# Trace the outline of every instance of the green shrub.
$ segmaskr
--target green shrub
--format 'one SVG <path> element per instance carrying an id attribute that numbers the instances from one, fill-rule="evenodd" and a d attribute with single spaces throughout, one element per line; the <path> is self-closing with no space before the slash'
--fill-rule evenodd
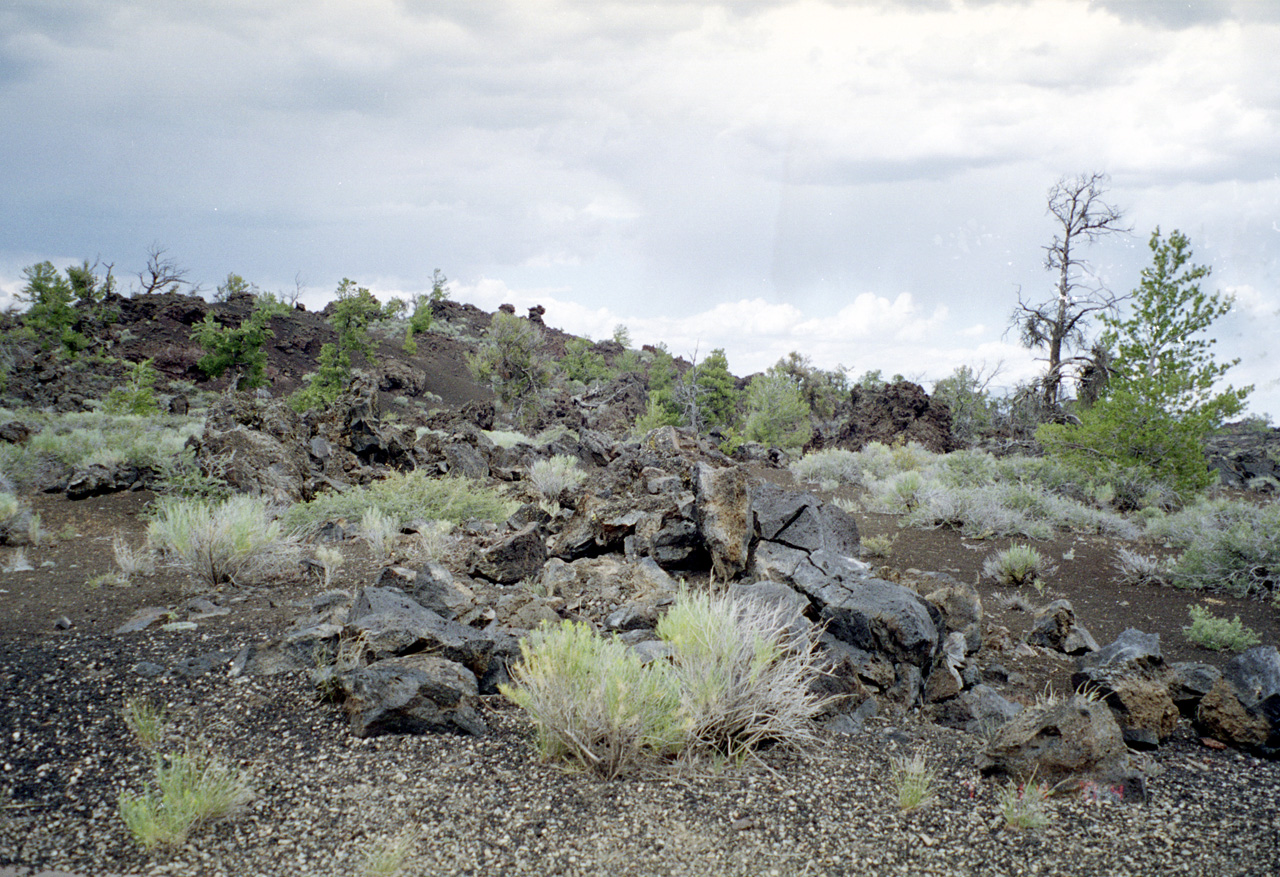
<path id="1" fill-rule="evenodd" d="M 101 409 L 104 413 L 112 415 L 129 415 L 148 416 L 158 414 L 159 409 L 155 399 L 154 386 L 158 376 L 152 365 L 153 359 L 146 359 L 135 363 L 131 369 L 125 386 L 113 388 L 105 399 Z"/>
<path id="2" fill-rule="evenodd" d="M 647 664 L 617 638 L 600 638 L 586 624 L 571 622 L 538 630 L 522 643 L 522 660 L 512 670 L 513 685 L 503 687 L 503 693 L 528 712 L 535 725 L 539 754 L 612 777 L 679 754 L 743 757 L 767 741 L 795 745 L 812 739 L 812 719 L 825 704 L 809 690 L 816 671 L 816 637 L 799 625 L 793 611 L 781 607 L 684 592 L 659 623 L 657 634 L 674 648 L 672 663 L 657 661 Z"/>
<path id="3" fill-rule="evenodd" d="M 565 344 L 565 354 L 559 361 L 559 366 L 566 378 L 588 385 L 606 382 L 612 379 L 614 375 L 603 355 L 595 350 L 595 346 L 590 340 L 581 338 L 572 338 Z"/>
<path id="4" fill-rule="evenodd" d="M 647 664 L 617 638 L 601 638 L 584 622 L 565 622 L 556 627 L 544 626 L 521 642 L 522 660 L 512 668 L 512 684 L 501 686 L 502 693 L 527 712 L 535 725 L 535 745 L 542 759 L 566 762 L 609 778 L 634 771 L 655 758 L 663 758 L 678 753 L 683 741 L 679 691 L 668 668 L 660 663 Z"/>
<path id="5" fill-rule="evenodd" d="M 213 586 L 226 582 L 249 584 L 278 576 L 292 568 L 299 554 L 295 538 L 285 533 L 279 521 L 271 519 L 265 499 L 238 494 L 214 506 L 201 500 L 163 497 L 156 503 L 155 514 L 148 527 L 148 540 L 156 548 L 179 558 L 204 585 Z"/>
<path id="6" fill-rule="evenodd" d="M 753 379 L 747 390 L 747 419 L 743 431 L 744 438 L 767 446 L 787 449 L 802 447 L 811 435 L 810 412 L 798 385 L 793 378 L 772 369 Z"/>
<path id="7" fill-rule="evenodd" d="M 122 792 L 118 800 L 120 816 L 138 844 L 148 851 L 159 846 L 175 846 L 183 843 L 197 827 L 233 814 L 251 799 L 252 793 L 238 773 L 214 758 L 197 754 L 174 754 L 155 758 L 155 788 L 143 795 Z"/>
<path id="8" fill-rule="evenodd" d="M 1030 546 L 1016 544 L 986 559 L 983 566 L 983 573 L 1003 585 L 1014 586 L 1032 585 L 1039 590 L 1043 590 L 1043 578 L 1052 573 L 1053 567 L 1036 549 Z"/>
<path id="9" fill-rule="evenodd" d="M 379 481 L 341 493 L 325 493 L 308 502 L 293 505 L 281 516 L 285 527 L 311 532 L 330 521 L 358 521 L 370 507 L 377 507 L 405 524 L 421 520 L 445 520 L 460 524 L 473 520 L 505 521 L 520 505 L 482 484 L 460 477 L 432 478 L 420 469 L 405 473 L 394 473 Z"/>
<path id="10" fill-rule="evenodd" d="M 476 352 L 468 356 L 468 366 L 474 378 L 481 383 L 488 384 L 502 402 L 516 410 L 521 410 L 533 403 L 538 392 L 548 385 L 550 375 L 546 356 L 542 351 L 543 333 L 530 321 L 505 312 L 499 312 L 493 316 L 486 336 Z"/>
<path id="11" fill-rule="evenodd" d="M 234 378 L 232 382 L 237 389 L 249 389 L 264 385 L 267 354 L 263 347 L 266 340 L 274 334 L 267 326 L 270 317 L 276 312 L 269 302 L 259 297 L 250 315 L 235 329 L 224 327 L 217 321 L 212 313 L 207 314 L 191 335 L 207 353 L 196 365 L 207 376 L 216 378 L 230 370 Z"/>
<path id="12" fill-rule="evenodd" d="M 126 725 L 144 749 L 153 750 L 164 740 L 168 733 L 168 721 L 163 708 L 143 697 L 135 697 L 127 700 L 123 713 L 123 717 Z"/>
<path id="13" fill-rule="evenodd" d="M 998 799 L 1002 814 L 1008 827 L 1015 830 L 1037 830 L 1046 826 L 1048 822 L 1045 806 L 1050 794 L 1050 789 L 1047 783 L 1035 781 L 1034 777 L 1023 785 L 1008 784 L 998 792 Z"/>
<path id="14" fill-rule="evenodd" d="M 1244 626 L 1238 614 L 1231 620 L 1216 616 L 1202 606 L 1196 605 L 1189 608 L 1193 624 L 1183 628 L 1184 635 L 1190 642 L 1215 651 L 1230 650 L 1236 652 L 1242 652 L 1260 643 L 1260 638 L 1255 631 Z"/>
<path id="15" fill-rule="evenodd" d="M 52 263 L 47 261 L 24 269 L 23 273 L 26 283 L 16 296 L 18 301 L 27 303 L 28 307 L 23 317 L 23 325 L 33 331 L 45 350 L 55 349 L 64 354 L 73 357 L 89 346 L 89 340 L 75 329 L 81 318 L 74 304 L 77 298 L 75 286 L 79 284 L 82 292 L 87 290 L 92 301 L 96 288 L 94 284 L 85 285 L 83 279 L 85 272 L 92 276 L 87 263 L 82 269 L 69 268 L 66 277 L 60 275 Z M 79 277 L 80 283 L 73 283 Z"/>
<path id="16" fill-rule="evenodd" d="M 996 374 L 984 375 L 985 368 L 975 373 L 969 366 L 960 366 L 951 375 L 936 382 L 933 391 L 932 401 L 946 405 L 951 413 L 953 435 L 964 443 L 971 443 L 990 430 L 995 422 L 996 406 L 987 390 L 988 385 Z"/>
<path id="17" fill-rule="evenodd" d="M 1172 566 L 1171 577 L 1175 586 L 1194 589 L 1219 590 L 1240 597 L 1280 590 L 1280 504 L 1274 502 L 1262 507 L 1241 503 L 1203 503 L 1179 515 L 1149 524 L 1149 532 L 1166 532 L 1175 544 L 1186 544 L 1185 550 Z"/>

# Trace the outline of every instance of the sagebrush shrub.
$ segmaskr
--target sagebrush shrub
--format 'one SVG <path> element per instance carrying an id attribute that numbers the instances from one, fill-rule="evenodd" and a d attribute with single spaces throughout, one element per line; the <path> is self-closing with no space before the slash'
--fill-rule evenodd
<path id="1" fill-rule="evenodd" d="M 432 477 L 423 470 L 415 470 L 405 473 L 393 473 L 379 481 L 343 492 L 322 494 L 307 502 L 294 504 L 281 516 L 285 526 L 313 532 L 328 521 L 358 519 L 372 506 L 404 522 L 424 520 L 445 520 L 462 524 L 474 519 L 502 522 L 518 508 L 518 504 L 485 485 L 462 477 Z"/>
<path id="2" fill-rule="evenodd" d="M 588 475 L 578 468 L 578 460 L 573 456 L 558 454 L 548 459 L 542 459 L 533 463 L 528 472 L 530 482 L 546 503 L 556 504 L 564 493 L 575 489 L 584 482 Z"/>
<path id="3" fill-rule="evenodd" d="M 213 586 L 226 582 L 247 584 L 278 576 L 289 568 L 298 558 L 298 543 L 271 515 L 267 502 L 262 498 L 237 495 L 215 505 L 198 500 L 163 497 L 156 504 L 155 516 L 148 526 L 148 540 L 155 547 L 178 558 L 206 585 Z"/>
<path id="4" fill-rule="evenodd" d="M 537 750 L 546 759 L 564 760 L 610 778 L 676 755 L 696 756 L 705 753 L 741 758 L 766 741 L 797 745 L 812 739 L 812 719 L 825 705 L 808 687 L 816 672 L 816 637 L 793 610 L 752 601 L 683 593 L 658 625 L 658 635 L 673 647 L 672 661 L 645 663 L 619 639 L 599 637 L 586 624 L 570 622 L 537 630 L 521 644 L 522 659 L 512 670 L 513 684 L 502 688 L 504 694 L 528 712 L 535 725 Z"/>
<path id="5" fill-rule="evenodd" d="M 619 639 L 599 637 L 586 623 L 568 621 L 554 627 L 543 626 L 521 642 L 522 660 L 511 669 L 513 684 L 501 687 L 502 693 L 527 712 L 535 724 L 535 745 L 544 760 L 563 760 L 609 779 L 634 770 L 650 759 L 678 753 L 682 740 L 679 692 L 667 667 L 660 663 L 647 665 Z"/>

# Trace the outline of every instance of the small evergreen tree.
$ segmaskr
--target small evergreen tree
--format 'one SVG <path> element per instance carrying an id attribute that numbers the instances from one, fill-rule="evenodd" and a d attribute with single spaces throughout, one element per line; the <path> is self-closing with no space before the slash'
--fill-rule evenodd
<path id="1" fill-rule="evenodd" d="M 249 317 L 234 329 L 220 325 L 212 313 L 207 313 L 201 323 L 197 324 L 192 336 L 207 352 L 196 366 L 209 377 L 219 377 L 230 369 L 233 373 L 233 383 L 238 390 L 250 389 L 264 385 L 267 354 L 263 347 L 265 340 L 273 335 L 267 324 L 273 312 L 272 304 L 259 299 Z M 237 275 L 229 275 L 229 281 Z"/>
<path id="2" fill-rule="evenodd" d="M 1187 237 L 1176 230 L 1165 241 L 1157 228 L 1149 241 L 1154 263 L 1144 270 L 1128 318 L 1105 315 L 1103 343 L 1116 352 L 1110 367 L 1112 377 L 1098 401 L 1081 413 L 1079 425 L 1045 425 L 1035 434 L 1048 451 L 1080 464 L 1136 467 L 1169 482 L 1183 494 L 1204 488 L 1214 481 L 1204 457 L 1202 439 L 1228 416 L 1238 413 L 1252 387 L 1215 389 L 1220 378 L 1239 360 L 1218 364 L 1210 351 L 1215 340 L 1202 334 L 1231 308 L 1232 298 L 1202 292 L 1199 281 L 1210 274 L 1209 267 L 1189 264 L 1192 255 Z"/>
<path id="3" fill-rule="evenodd" d="M 158 376 L 152 365 L 153 359 L 146 359 L 133 364 L 125 385 L 113 388 L 103 402 L 102 411 L 107 414 L 120 415 L 124 414 L 149 416 L 160 412 L 155 399 L 154 386 Z"/>
<path id="4" fill-rule="evenodd" d="M 18 300 L 29 303 L 29 307 L 24 316 L 24 325 L 32 331 L 44 350 L 58 349 L 61 353 L 73 357 L 89 345 L 89 340 L 75 329 L 80 318 L 73 304 L 77 296 L 70 278 L 60 274 L 51 262 L 46 261 L 24 269 L 23 275 L 27 282 L 17 296 Z"/>
<path id="5" fill-rule="evenodd" d="M 702 427 L 731 427 L 737 419 L 738 393 L 734 376 L 729 372 L 727 359 L 724 349 L 716 348 L 694 370 L 693 383 L 697 390 L 696 400 Z"/>
<path id="6" fill-rule="evenodd" d="M 774 447 L 788 449 L 802 447 L 811 435 L 810 410 L 796 380 L 776 366 L 755 377 L 747 389 L 747 418 L 743 433 L 745 439 Z"/>

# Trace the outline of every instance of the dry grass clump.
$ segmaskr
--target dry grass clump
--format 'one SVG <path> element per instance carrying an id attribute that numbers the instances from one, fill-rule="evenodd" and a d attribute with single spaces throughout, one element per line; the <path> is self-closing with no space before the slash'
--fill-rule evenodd
<path id="1" fill-rule="evenodd" d="M 1019 586 L 1030 585 L 1042 591 L 1044 577 L 1054 572 L 1055 567 L 1034 548 L 1024 544 L 1016 544 L 984 560 L 983 574 L 1006 586 Z"/>

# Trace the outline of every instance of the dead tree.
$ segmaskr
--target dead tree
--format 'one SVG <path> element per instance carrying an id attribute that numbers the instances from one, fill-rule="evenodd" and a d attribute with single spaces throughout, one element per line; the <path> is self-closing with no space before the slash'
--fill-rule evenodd
<path id="1" fill-rule="evenodd" d="M 1053 410 L 1060 401 L 1061 386 L 1068 372 L 1088 361 L 1089 356 L 1074 353 L 1087 347 L 1086 326 L 1095 314 L 1115 307 L 1120 299 L 1096 278 L 1080 252 L 1084 245 L 1112 233 L 1127 233 L 1130 229 L 1122 225 L 1122 211 L 1103 200 L 1108 176 L 1097 172 L 1061 179 L 1049 190 L 1047 211 L 1060 225 L 1051 245 L 1046 247 L 1045 269 L 1057 272 L 1055 296 L 1039 303 L 1026 302 L 1020 291 L 1010 325 L 1019 328 L 1021 341 L 1028 349 L 1042 349 L 1046 351 L 1047 370 L 1042 380 L 1042 397 L 1046 408 Z"/>
<path id="2" fill-rule="evenodd" d="M 181 286 L 191 285 L 187 278 L 188 270 L 179 266 L 177 261 L 167 255 L 168 251 L 157 242 L 152 244 L 147 251 L 148 257 L 147 266 L 137 274 L 142 294 L 177 292 Z"/>

